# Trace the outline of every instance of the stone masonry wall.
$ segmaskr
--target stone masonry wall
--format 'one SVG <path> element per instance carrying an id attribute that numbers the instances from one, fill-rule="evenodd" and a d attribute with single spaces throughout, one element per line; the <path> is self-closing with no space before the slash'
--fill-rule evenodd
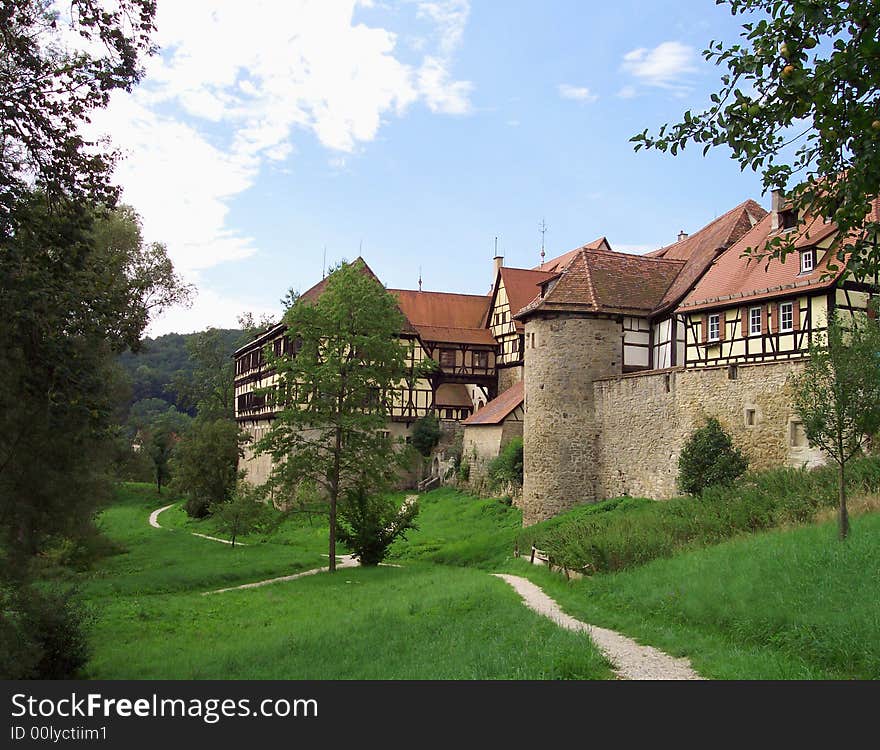
<path id="1" fill-rule="evenodd" d="M 488 467 L 492 460 L 496 458 L 504 447 L 514 438 L 523 436 L 523 424 L 509 419 L 499 425 L 465 426 L 463 446 L 462 461 L 467 461 L 469 466 L 469 477 L 465 484 L 467 489 L 479 495 L 489 491 L 488 482 Z"/>
<path id="2" fill-rule="evenodd" d="M 793 410 L 787 385 L 788 375 L 803 368 L 802 362 L 738 365 L 734 380 L 726 367 L 655 372 L 602 380 L 595 383 L 595 409 L 601 435 L 599 456 L 601 488 L 597 494 L 600 499 L 625 494 L 664 499 L 675 495 L 679 455 L 686 438 L 709 417 L 715 416 L 731 435 L 734 442 L 749 458 L 751 468 L 763 469 L 784 465 L 816 464 L 821 461 L 821 453 L 807 447 L 791 447 Z M 747 420 L 747 410 L 753 413 Z"/>
<path id="3" fill-rule="evenodd" d="M 523 495 L 518 504 L 523 510 L 524 524 L 528 525 L 555 515 L 576 505 L 601 499 L 603 490 L 599 469 L 598 437 L 600 427 L 594 416 L 594 380 L 621 373 L 622 330 L 620 322 L 599 318 L 557 317 L 550 315 L 529 320 L 526 327 L 525 380 L 524 479 Z"/>
<path id="4" fill-rule="evenodd" d="M 498 393 L 501 394 L 523 379 L 523 366 L 514 366 L 516 367 L 498 368 Z"/>

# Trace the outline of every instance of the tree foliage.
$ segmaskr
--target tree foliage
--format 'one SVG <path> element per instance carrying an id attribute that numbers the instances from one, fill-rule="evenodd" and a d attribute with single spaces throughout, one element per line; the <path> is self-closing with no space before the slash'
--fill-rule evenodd
<path id="1" fill-rule="evenodd" d="M 524 452 L 522 437 L 515 437 L 509 441 L 489 464 L 488 469 L 488 475 L 494 488 L 501 488 L 511 485 L 522 488 L 524 468 L 523 458 Z"/>
<path id="2" fill-rule="evenodd" d="M 838 517 L 840 538 L 845 540 L 849 530 L 846 502 L 845 467 L 848 461 L 861 450 L 867 438 L 880 430 L 880 331 L 875 321 L 856 317 L 845 325 L 837 315 L 829 323 L 827 335 L 824 340 L 811 342 L 810 357 L 802 372 L 792 376 L 793 402 L 810 443 L 823 449 L 838 465 L 838 482 L 839 500 Z"/>
<path id="3" fill-rule="evenodd" d="M 242 455 L 243 435 L 233 420 L 223 418 L 215 419 L 199 416 L 176 445 L 171 464 L 174 488 L 186 497 L 185 509 L 189 516 L 197 518 L 207 516 L 211 508 L 230 500 L 236 488 L 236 484 L 239 479 L 238 462 Z"/>
<path id="4" fill-rule="evenodd" d="M 733 445 L 731 438 L 716 418 L 710 416 L 704 426 L 694 431 L 686 442 L 679 457 L 678 485 L 682 491 L 694 495 L 700 495 L 708 486 L 729 484 L 744 473 L 748 466 L 748 461 L 738 448 Z"/>
<path id="5" fill-rule="evenodd" d="M 647 130 L 633 138 L 636 150 L 643 147 L 676 153 L 690 143 L 703 144 L 704 155 L 713 147 L 727 146 L 743 170 L 748 167 L 762 175 L 765 189 L 790 188 L 789 199 L 800 209 L 800 221 L 809 215 L 832 218 L 840 230 L 835 239 L 836 257 L 841 263 L 852 252 L 851 269 L 859 276 L 874 276 L 880 268 L 876 236 L 880 226 L 870 215 L 870 201 L 880 190 L 880 0 L 715 0 L 729 6 L 733 15 L 746 15 L 740 43 L 728 45 L 711 40 L 704 58 L 728 69 L 721 77 L 721 90 L 711 95 L 711 106 L 699 113 L 685 112 L 681 123 L 662 126 L 656 135 L 649 136 Z M 749 249 L 756 256 L 783 257 L 794 249 L 795 232 L 776 237 L 769 246 Z"/>
<path id="6" fill-rule="evenodd" d="M 404 538 L 408 530 L 417 528 L 415 522 L 419 510 L 417 502 L 409 501 L 399 506 L 390 498 L 381 494 L 370 494 L 362 488 L 347 490 L 340 504 L 340 516 L 339 539 L 354 552 L 353 554 L 363 566 L 375 566 L 383 561 L 391 544 L 398 538 Z"/>
<path id="7" fill-rule="evenodd" d="M 408 352 L 399 336 L 405 322 L 396 300 L 368 271 L 362 262 L 342 265 L 330 274 L 324 292 L 314 301 L 299 299 L 284 316 L 290 338 L 295 341 L 294 353 L 280 357 L 268 356 L 282 383 L 276 401 L 277 415 L 268 433 L 257 445 L 258 451 L 271 454 L 274 465 L 270 483 L 285 497 L 292 499 L 296 488 L 304 481 L 314 482 L 329 500 L 329 549 L 331 569 L 335 569 L 336 515 L 338 499 L 349 490 L 360 489 L 371 492 L 388 484 L 394 477 L 397 464 L 392 441 L 382 433 L 390 414 L 392 392 L 406 376 Z"/>
<path id="8" fill-rule="evenodd" d="M 240 481 L 231 497 L 226 502 L 219 502 L 211 506 L 211 513 L 218 525 L 218 531 L 230 535 L 231 547 L 234 548 L 237 538 L 266 528 L 271 525 L 271 512 L 265 503 L 262 490 Z"/>
<path id="9" fill-rule="evenodd" d="M 429 414 L 415 421 L 413 426 L 412 435 L 412 445 L 421 455 L 427 457 L 438 444 L 442 433 L 441 428 L 440 421 L 435 414 Z"/>
<path id="10" fill-rule="evenodd" d="M 115 157 L 107 145 L 87 140 L 81 129 L 96 109 L 105 107 L 114 89 L 128 90 L 141 79 L 141 59 L 155 51 L 150 41 L 156 8 L 155 0 L 73 0 L 59 5 L 48 0 L 4 0 L 0 5 L 0 234 L 6 234 L 16 222 L 15 204 L 35 186 L 43 191 L 51 204 L 61 197 L 113 205 L 119 191 L 108 181 Z"/>

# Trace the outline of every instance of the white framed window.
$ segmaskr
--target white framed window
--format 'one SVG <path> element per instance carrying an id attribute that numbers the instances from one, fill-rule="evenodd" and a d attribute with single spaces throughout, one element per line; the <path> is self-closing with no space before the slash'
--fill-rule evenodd
<path id="1" fill-rule="evenodd" d="M 753 336 L 756 335 L 761 335 L 762 331 L 762 307 L 751 307 L 749 310 L 749 334 Z"/>
<path id="2" fill-rule="evenodd" d="M 814 269 L 815 259 L 813 250 L 807 250 L 800 253 L 800 267 L 801 273 L 806 273 L 810 272 Z"/>
<path id="3" fill-rule="evenodd" d="M 709 341 L 718 341 L 720 338 L 720 314 L 715 313 L 708 316 L 708 335 L 707 337 Z"/>
<path id="4" fill-rule="evenodd" d="M 789 332 L 793 330 L 793 302 L 783 302 L 779 304 L 780 324 L 779 332 Z"/>

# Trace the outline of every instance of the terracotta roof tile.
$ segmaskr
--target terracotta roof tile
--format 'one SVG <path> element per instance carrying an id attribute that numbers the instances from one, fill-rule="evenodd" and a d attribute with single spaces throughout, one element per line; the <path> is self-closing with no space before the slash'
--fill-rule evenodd
<path id="1" fill-rule="evenodd" d="M 540 293 L 540 284 L 551 278 L 556 274 L 540 271 L 502 267 L 500 272 L 507 296 L 510 308 L 512 314 L 523 308 Z M 517 332 L 522 332 L 524 327 L 521 321 L 515 320 Z"/>
<path id="2" fill-rule="evenodd" d="M 486 426 L 500 424 L 517 408 L 523 404 L 524 396 L 524 382 L 520 381 L 486 405 L 461 424 L 465 426 Z"/>
<path id="3" fill-rule="evenodd" d="M 430 326 L 454 328 L 482 328 L 492 299 L 485 295 L 473 295 L 391 289 L 390 292 L 397 296 L 402 311 L 414 326 Z"/>
<path id="4" fill-rule="evenodd" d="M 581 247 L 575 249 L 535 267 L 530 270 L 550 273 L 560 273 L 574 259 L 581 250 L 610 250 L 610 246 L 605 236 L 603 236 Z"/>
<path id="5" fill-rule="evenodd" d="M 451 343 L 476 344 L 494 346 L 498 343 L 489 329 L 483 328 L 462 328 L 416 325 L 417 330 L 422 340 L 441 343 Z"/>
<path id="6" fill-rule="evenodd" d="M 763 247 L 772 236 L 772 216 L 768 214 L 762 221 L 720 256 L 678 308 L 683 312 L 734 304 L 738 301 L 784 296 L 796 289 L 807 288 L 819 290 L 832 286 L 844 271 L 843 267 L 829 275 L 828 262 L 835 253 L 826 253 L 810 273 L 801 274 L 799 254 L 788 255 L 784 262 L 778 259 L 758 260 L 742 256 L 747 249 Z M 835 226 L 820 221 L 811 222 L 800 230 L 794 244 L 799 248 L 809 247 L 826 238 L 835 230 Z"/>
<path id="7" fill-rule="evenodd" d="M 473 408 L 473 403 L 466 385 L 460 384 L 446 383 L 439 386 L 436 396 L 436 406 L 441 407 L 462 407 Z"/>

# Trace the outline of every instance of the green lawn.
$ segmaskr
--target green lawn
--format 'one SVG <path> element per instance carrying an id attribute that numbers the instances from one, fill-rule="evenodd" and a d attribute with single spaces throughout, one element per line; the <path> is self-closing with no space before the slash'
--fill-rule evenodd
<path id="1" fill-rule="evenodd" d="M 619 573 L 602 574 L 569 583 L 558 575 L 518 561 L 508 567 L 542 586 L 569 614 L 595 624 L 613 628 L 676 655 L 688 655 L 696 669 L 706 677 L 722 679 L 880 679 L 880 513 L 854 518 L 851 538 L 843 544 L 837 540 L 835 522 L 793 529 L 762 532 L 707 548 L 683 553 Z"/>
<path id="2" fill-rule="evenodd" d="M 248 546 L 234 548 L 187 534 L 188 527 L 210 532 L 210 525 L 188 524 L 175 509 L 161 514 L 159 522 L 173 528 L 157 529 L 147 526 L 148 513 L 174 499 L 157 495 L 145 485 L 123 485 L 116 503 L 102 514 L 101 527 L 109 537 L 128 551 L 105 559 L 79 578 L 82 594 L 94 615 L 91 634 L 93 653 L 86 676 L 102 679 L 585 679 L 610 677 L 610 669 L 586 636 L 565 631 L 523 607 L 516 593 L 484 571 L 405 560 L 402 568 L 349 569 L 255 589 L 203 596 L 203 591 L 287 574 L 324 565 L 325 529 L 292 521 L 267 541 L 251 538 Z"/>

